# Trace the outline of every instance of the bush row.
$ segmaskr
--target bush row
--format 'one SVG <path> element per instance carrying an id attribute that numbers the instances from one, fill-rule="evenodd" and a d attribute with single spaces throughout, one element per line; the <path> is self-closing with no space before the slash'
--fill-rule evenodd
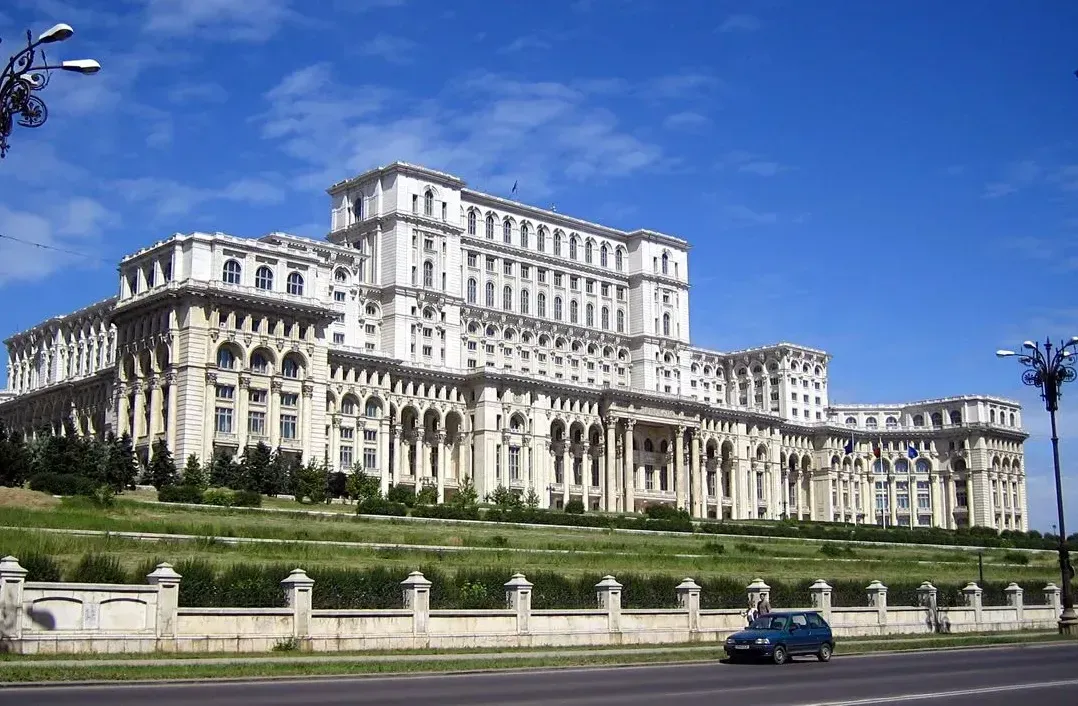
<path id="1" fill-rule="evenodd" d="M 284 607 L 285 597 L 280 582 L 295 565 L 261 565 L 239 564 L 219 569 L 203 559 L 180 560 L 174 567 L 181 574 L 180 605 L 191 607 Z M 407 573 L 397 568 L 375 567 L 360 569 L 313 567 L 307 572 L 315 582 L 313 593 L 314 608 L 334 609 L 386 609 L 402 607 L 401 583 Z M 452 573 L 434 565 L 418 568 L 431 583 L 432 608 L 465 609 L 505 608 L 505 583 L 514 571 L 510 568 L 463 569 Z M 28 571 L 27 580 L 143 584 L 160 559 L 148 559 L 128 573 L 115 558 L 106 554 L 86 554 L 66 573 L 52 557 L 38 553 L 18 558 Z M 596 607 L 595 585 L 603 578 L 599 572 L 570 576 L 542 570 L 526 576 L 534 585 L 532 602 L 535 609 Z M 623 606 L 638 609 L 675 607 L 677 578 L 667 575 L 626 573 L 615 576 L 623 588 Z M 697 579 L 702 588 L 701 607 L 711 609 L 745 608 L 747 604 L 746 583 L 730 577 Z M 773 607 L 806 607 L 811 603 L 809 581 L 767 580 Z M 831 580 L 833 606 L 867 607 L 866 580 Z M 890 582 L 887 603 L 894 606 L 917 606 L 919 581 Z M 939 605 L 949 607 L 962 605 L 962 584 L 937 584 Z M 1005 582 L 985 582 L 983 598 L 985 605 L 1006 605 Z M 1028 582 L 1024 585 L 1026 605 L 1044 604 L 1043 582 Z"/>
<path id="2" fill-rule="evenodd" d="M 242 490 L 236 491 L 226 488 L 209 488 L 204 490 L 194 485 L 173 485 L 162 487 L 158 492 L 158 500 L 162 502 L 175 503 L 204 504 L 225 507 L 260 507 L 262 502 L 262 496 L 259 492 Z"/>

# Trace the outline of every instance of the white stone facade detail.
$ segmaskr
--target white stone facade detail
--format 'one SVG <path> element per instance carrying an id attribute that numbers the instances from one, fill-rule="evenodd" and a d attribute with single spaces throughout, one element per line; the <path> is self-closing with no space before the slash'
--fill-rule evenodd
<path id="1" fill-rule="evenodd" d="M 732 352 L 711 351 L 690 344 L 688 242 L 649 230 L 622 231 L 471 190 L 458 177 L 397 162 L 331 186 L 331 231 L 324 242 L 276 232 L 256 240 L 206 233 L 178 234 L 122 259 L 119 296 L 7 338 L 9 389 L 0 395 L 0 420 L 27 433 L 71 420 L 79 433 L 130 433 L 143 456 L 154 439 L 165 438 L 178 460 L 258 443 L 347 468 L 358 463 L 389 483 L 432 484 L 442 500 L 468 476 L 482 495 L 499 486 L 536 491 L 545 507 L 562 507 L 573 499 L 594 510 L 623 513 L 654 503 L 675 504 L 702 518 L 804 519 L 913 526 L 1028 528 L 1020 405 L 1010 400 L 969 396 L 895 405 L 832 405 L 828 397 L 829 353 L 789 343 Z"/>

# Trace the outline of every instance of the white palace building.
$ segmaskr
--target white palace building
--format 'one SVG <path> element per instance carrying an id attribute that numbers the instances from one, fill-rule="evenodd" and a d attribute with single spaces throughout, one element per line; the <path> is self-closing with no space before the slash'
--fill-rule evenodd
<path id="1" fill-rule="evenodd" d="M 359 464 L 388 484 L 433 485 L 443 500 L 468 476 L 482 496 L 499 486 L 536 491 L 543 505 L 557 508 L 576 498 L 593 511 L 626 512 L 656 503 L 674 504 L 701 518 L 784 518 L 910 526 L 1028 528 L 1020 405 L 1011 400 L 969 395 L 893 405 L 830 405 L 828 398 L 828 353 L 789 343 L 729 352 L 705 350 L 690 343 L 688 242 L 650 230 L 622 231 L 472 190 L 456 176 L 397 162 L 331 186 L 332 229 L 324 242 L 276 232 L 256 240 L 202 232 L 178 234 L 121 260 L 119 295 L 8 337 L 8 390 L 0 394 L 0 421 L 29 435 L 71 419 L 80 434 L 130 433 L 143 459 L 154 440 L 164 438 L 180 463 L 191 453 L 207 460 L 217 449 L 237 453 L 256 442 L 348 469 Z"/>

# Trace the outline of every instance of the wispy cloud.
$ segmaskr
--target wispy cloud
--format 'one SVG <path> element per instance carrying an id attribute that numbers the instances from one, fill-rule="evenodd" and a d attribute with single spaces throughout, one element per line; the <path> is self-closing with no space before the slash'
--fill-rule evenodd
<path id="1" fill-rule="evenodd" d="M 645 87 L 648 92 L 659 98 L 681 98 L 698 95 L 716 88 L 719 84 L 719 80 L 711 74 L 693 71 L 686 71 L 682 73 L 677 73 L 661 76 L 647 83 Z"/>
<path id="2" fill-rule="evenodd" d="M 361 45 L 359 50 L 362 55 L 379 57 L 388 62 L 398 64 L 407 64 L 413 61 L 411 54 L 418 45 L 411 39 L 380 33 L 367 42 Z"/>
<path id="3" fill-rule="evenodd" d="M 198 83 L 179 83 L 168 91 L 168 99 L 174 103 L 205 102 L 217 103 L 227 101 L 228 93 L 226 89 L 218 83 L 210 82 L 202 82 Z"/>
<path id="4" fill-rule="evenodd" d="M 685 130 L 697 130 L 708 126 L 711 122 L 709 118 L 699 113 L 691 111 L 685 111 L 672 114 L 665 119 L 664 124 L 668 129 Z"/>
<path id="5" fill-rule="evenodd" d="M 736 151 L 725 156 L 719 163 L 719 168 L 731 168 L 741 173 L 750 174 L 763 177 L 770 177 L 793 170 L 795 168 L 776 161 L 768 159 L 750 152 L 742 151 Z"/>
<path id="6" fill-rule="evenodd" d="M 998 198 L 1015 193 L 1034 184 L 1044 173 L 1040 164 L 1032 160 L 1024 160 L 1015 163 L 1006 168 L 1001 178 L 986 185 L 982 193 L 982 197 L 988 199 Z"/>
<path id="7" fill-rule="evenodd" d="M 42 279 L 72 265 L 78 264 L 96 266 L 103 262 L 93 255 L 98 249 L 103 231 L 118 222 L 117 218 L 99 202 L 85 197 L 76 197 L 65 200 L 58 197 L 53 208 L 37 213 L 16 209 L 0 204 L 0 233 L 19 240 L 0 239 L 0 287 L 17 282 L 28 282 Z"/>
<path id="8" fill-rule="evenodd" d="M 738 204 L 723 206 L 723 211 L 732 224 L 743 226 L 776 224 L 780 218 L 776 212 L 763 212 L 755 210 L 747 206 Z"/>
<path id="9" fill-rule="evenodd" d="M 200 38 L 233 41 L 261 42 L 270 39 L 288 22 L 300 20 L 302 16 L 293 8 L 291 0 L 260 0 L 256 6 L 243 0 L 143 0 L 145 4 L 145 16 L 144 27 L 149 32 L 169 36 L 185 36 L 196 35 Z"/>
<path id="10" fill-rule="evenodd" d="M 761 21 L 757 17 L 747 14 L 732 14 L 725 19 L 718 29 L 722 33 L 737 32 L 752 32 L 761 28 Z"/>
<path id="11" fill-rule="evenodd" d="M 514 41 L 499 49 L 500 53 L 517 53 L 529 50 L 546 50 L 551 48 L 551 44 L 547 41 L 541 38 L 531 35 L 527 35 L 516 38 Z"/>
<path id="12" fill-rule="evenodd" d="M 311 171 L 296 178 L 297 187 L 319 189 L 346 174 L 401 159 L 469 175 L 478 184 L 511 184 L 517 179 L 529 195 L 540 199 L 551 193 L 555 179 L 588 180 L 620 177 L 659 165 L 664 157 L 662 148 L 627 131 L 614 111 L 602 102 L 606 94 L 578 85 L 554 82 L 524 82 L 489 73 L 473 74 L 446 86 L 442 95 L 421 101 L 377 87 L 336 85 L 324 63 L 292 72 L 267 94 L 270 110 L 259 117 L 265 138 L 278 141 L 286 152 L 308 164 Z M 541 153 L 535 150 L 537 143 L 545 146 Z"/>
<path id="13" fill-rule="evenodd" d="M 278 203 L 284 200 L 285 191 L 268 179 L 256 178 L 244 178 L 231 182 L 220 188 L 190 186 L 173 180 L 149 177 L 118 180 L 112 185 L 116 192 L 129 201 L 140 202 L 150 205 L 159 219 L 173 218 L 190 214 L 198 207 L 214 201 L 228 201 L 259 205 Z"/>

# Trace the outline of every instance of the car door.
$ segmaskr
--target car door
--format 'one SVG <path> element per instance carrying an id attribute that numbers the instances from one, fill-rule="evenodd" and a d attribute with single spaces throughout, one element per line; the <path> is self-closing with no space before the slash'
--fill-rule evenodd
<path id="1" fill-rule="evenodd" d="M 815 652 L 816 648 L 814 645 L 815 641 L 812 630 L 810 628 L 805 614 L 798 613 L 790 616 L 789 643 L 789 650 L 791 653 L 802 654 Z"/>
<path id="2" fill-rule="evenodd" d="M 825 642 L 831 641 L 831 632 L 829 627 L 823 619 L 816 613 L 809 613 L 806 615 L 809 625 L 809 629 L 813 637 L 814 643 L 817 649 Z"/>

